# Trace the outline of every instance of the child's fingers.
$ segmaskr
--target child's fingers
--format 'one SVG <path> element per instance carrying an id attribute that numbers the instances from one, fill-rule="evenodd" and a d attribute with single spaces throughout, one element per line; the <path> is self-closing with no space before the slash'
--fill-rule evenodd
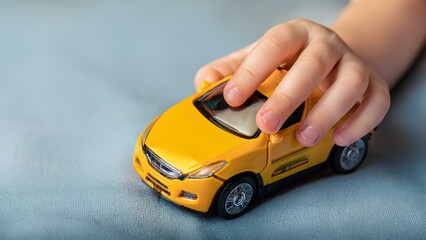
<path id="1" fill-rule="evenodd" d="M 277 87 L 272 95 L 264 106 L 258 111 L 257 124 L 261 130 L 268 133 L 273 133 L 277 132 L 282 124 L 299 105 L 304 102 L 307 97 L 311 94 L 314 88 L 318 86 L 319 82 L 325 78 L 342 56 L 341 50 L 330 45 L 326 42 L 320 41 L 312 41 L 303 51 L 287 74 Z"/>
<path id="2" fill-rule="evenodd" d="M 369 70 L 349 55 L 345 55 L 341 60 L 334 70 L 335 79 L 334 84 L 331 85 L 300 125 L 297 131 L 296 136 L 300 144 L 307 146 L 314 146 L 361 98 L 366 90 L 369 82 Z"/>
<path id="3" fill-rule="evenodd" d="M 308 33 L 306 27 L 298 22 L 290 22 L 275 26 L 265 33 L 265 34 L 258 42 L 247 56 L 235 73 L 232 79 L 227 84 L 224 90 L 224 96 L 227 102 L 232 106 L 239 106 L 255 91 L 259 84 L 265 80 L 276 68 L 288 59 L 296 55 L 308 41 Z"/>
<path id="4" fill-rule="evenodd" d="M 234 52 L 226 56 L 216 60 L 204 66 L 198 70 L 195 76 L 194 83 L 196 89 L 198 89 L 202 81 L 206 80 L 212 83 L 221 79 L 234 73 L 238 67 L 245 58 L 253 46 L 253 44 L 249 45 L 249 46 Z"/>
<path id="5" fill-rule="evenodd" d="M 333 134 L 333 139 L 336 144 L 340 146 L 346 146 L 363 137 L 372 130 L 382 121 L 390 106 L 390 97 L 387 84 L 381 81 L 377 75 L 373 74 L 370 79 L 370 82 L 364 97 L 360 105 L 353 115 L 336 128 Z"/>

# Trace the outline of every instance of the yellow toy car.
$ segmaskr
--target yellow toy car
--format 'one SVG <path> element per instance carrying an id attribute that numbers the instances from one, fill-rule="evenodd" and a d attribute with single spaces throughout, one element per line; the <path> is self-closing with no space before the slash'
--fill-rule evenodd
<path id="1" fill-rule="evenodd" d="M 214 209 L 222 218 L 229 219 L 242 215 L 257 196 L 262 195 L 299 177 L 331 165 L 337 173 L 348 173 L 358 169 L 367 154 L 369 135 L 346 147 L 335 146 L 331 137 L 332 129 L 316 146 L 309 148 L 300 145 L 295 138 L 295 132 L 300 122 L 312 108 L 322 94 L 320 90 L 316 90 L 285 122 L 278 133 L 270 135 L 259 130 L 255 121 L 256 113 L 282 79 L 287 71 L 278 69 L 264 82 L 260 85 L 255 93 L 240 107 L 230 107 L 223 98 L 223 89 L 230 76 L 213 84 L 203 83 L 198 92 L 182 101 L 154 119 L 141 134 L 137 142 L 134 157 L 134 166 L 138 174 L 147 185 L 156 190 L 159 194 L 175 203 L 197 211 L 204 212 Z"/>

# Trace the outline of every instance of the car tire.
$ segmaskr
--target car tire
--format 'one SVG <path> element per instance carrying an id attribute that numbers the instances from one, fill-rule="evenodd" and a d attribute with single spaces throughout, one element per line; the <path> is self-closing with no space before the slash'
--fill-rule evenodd
<path id="1" fill-rule="evenodd" d="M 251 177 L 247 176 L 243 176 L 233 179 L 224 185 L 220 193 L 217 200 L 216 210 L 218 215 L 226 219 L 232 219 L 242 215 L 246 212 L 253 201 L 257 193 L 257 188 L 255 182 Z"/>
<path id="2" fill-rule="evenodd" d="M 364 137 L 347 146 L 343 147 L 337 146 L 334 152 L 334 155 L 331 161 L 331 165 L 334 171 L 339 174 L 345 174 L 350 173 L 356 170 L 363 162 L 367 154 L 368 150 L 368 138 Z"/>

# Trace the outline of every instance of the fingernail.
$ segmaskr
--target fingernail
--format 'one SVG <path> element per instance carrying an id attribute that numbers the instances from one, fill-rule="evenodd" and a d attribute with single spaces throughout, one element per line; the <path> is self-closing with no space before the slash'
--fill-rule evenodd
<path id="1" fill-rule="evenodd" d="M 267 111 L 267 112 L 263 114 L 261 118 L 264 123 L 271 131 L 271 132 L 275 132 L 278 130 L 278 126 L 280 122 L 280 120 L 278 116 L 273 112 L 271 111 Z"/>
<path id="2" fill-rule="evenodd" d="M 338 138 L 339 138 L 342 145 L 346 146 L 352 142 L 353 141 L 353 137 L 349 130 L 346 128 L 341 128 L 337 133 Z"/>
<path id="3" fill-rule="evenodd" d="M 225 97 L 227 102 L 236 104 L 239 103 L 242 97 L 240 92 L 238 88 L 237 87 L 233 87 L 227 92 Z"/>
<path id="4" fill-rule="evenodd" d="M 301 127 L 299 131 L 300 131 L 300 135 L 306 142 L 309 146 L 312 146 L 316 144 L 320 136 L 320 134 L 319 130 L 312 126 L 308 125 L 305 125 Z"/>

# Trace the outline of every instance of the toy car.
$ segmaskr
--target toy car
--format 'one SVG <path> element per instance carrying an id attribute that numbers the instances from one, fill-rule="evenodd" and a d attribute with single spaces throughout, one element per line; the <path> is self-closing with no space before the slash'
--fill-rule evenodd
<path id="1" fill-rule="evenodd" d="M 255 119 L 256 113 L 282 79 L 286 71 L 278 68 L 267 80 L 260 85 L 255 93 L 241 107 L 230 107 L 223 98 L 223 89 L 230 76 L 213 84 L 204 82 L 198 92 L 177 104 L 153 120 L 142 133 L 137 141 L 134 157 L 134 166 L 138 174 L 145 183 L 164 197 L 179 205 L 201 212 L 215 211 L 224 219 L 231 219 L 244 214 L 255 198 L 281 186 L 298 177 L 331 166 L 338 173 L 348 173 L 358 169 L 367 154 L 369 134 L 346 147 L 335 146 L 331 137 L 332 129 L 316 146 L 309 148 L 300 145 L 295 138 L 295 132 L 300 122 L 312 108 L 323 93 L 316 89 L 309 98 L 296 109 L 276 134 L 267 134 L 258 129 Z"/>

